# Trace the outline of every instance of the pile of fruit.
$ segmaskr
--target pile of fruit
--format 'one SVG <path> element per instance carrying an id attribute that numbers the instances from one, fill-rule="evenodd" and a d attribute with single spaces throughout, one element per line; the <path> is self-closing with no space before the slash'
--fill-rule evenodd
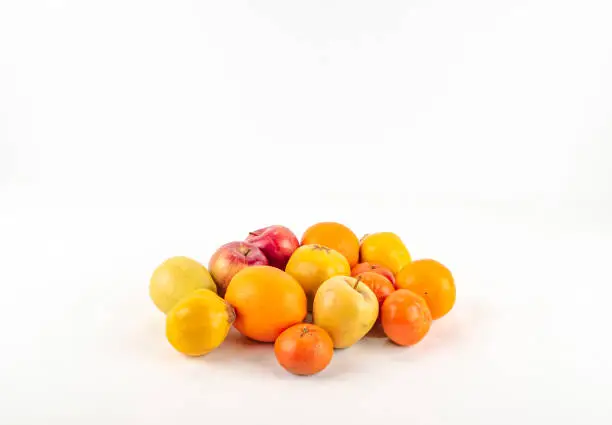
<path id="1" fill-rule="evenodd" d="M 166 314 L 166 335 L 169 342 L 177 351 L 190 356 L 201 356 L 217 348 L 225 340 L 232 325 L 244 336 L 263 343 L 274 343 L 274 351 L 279 364 L 291 373 L 305 376 L 318 373 L 330 364 L 335 349 L 348 348 L 363 338 L 377 325 L 391 341 L 402 346 L 414 345 L 423 339 L 430 329 L 432 322 L 447 314 L 455 304 L 455 286 L 453 276 L 443 264 L 431 259 L 412 260 L 409 252 L 399 236 L 388 231 L 365 235 L 361 240 L 346 226 L 333 222 L 324 222 L 308 227 L 300 241 L 288 228 L 276 225 L 251 232 L 245 241 L 231 242 L 222 246 L 212 255 L 207 268 L 193 259 L 185 257 L 173 257 L 162 263 L 154 272 L 150 281 L 150 296 L 157 308 Z M 313 320 L 306 322 L 309 311 Z"/>

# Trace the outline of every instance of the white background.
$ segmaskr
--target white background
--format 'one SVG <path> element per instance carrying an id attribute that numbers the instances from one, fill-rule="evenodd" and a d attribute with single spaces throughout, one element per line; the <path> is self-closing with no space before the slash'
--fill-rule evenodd
<path id="1" fill-rule="evenodd" d="M 605 423 L 612 422 L 609 312 L 612 221 L 612 6 L 609 1 L 251 1 L 65 1 L 2 0 L 0 12 L 0 424 L 90 424 L 248 423 L 255 425 L 331 423 L 371 424 L 391 420 L 422 424 Z M 329 368 L 316 377 L 298 378 L 285 373 L 276 363 L 270 345 L 249 346 L 233 333 L 220 349 L 201 359 L 186 359 L 174 351 L 164 339 L 164 321 L 148 298 L 148 278 L 157 264 L 170 255 L 188 255 L 205 262 L 220 243 L 244 238 L 249 230 L 277 223 L 291 227 L 299 236 L 308 225 L 321 220 L 343 221 L 359 234 L 388 229 L 401 235 L 415 258 L 436 257 L 454 271 L 458 289 L 457 305 L 419 345 L 406 350 L 372 338 L 336 354 Z"/>

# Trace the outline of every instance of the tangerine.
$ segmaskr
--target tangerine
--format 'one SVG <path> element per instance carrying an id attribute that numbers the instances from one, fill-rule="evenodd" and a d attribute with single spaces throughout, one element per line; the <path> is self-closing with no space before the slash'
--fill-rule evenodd
<path id="1" fill-rule="evenodd" d="M 311 375 L 319 372 L 326 368 L 331 361 L 333 354 L 333 343 L 329 334 L 323 329 L 313 324 L 301 323 L 293 326 L 284 331 L 275 341 L 274 350 L 277 360 L 283 368 L 292 373 L 298 375 Z"/>
<path id="2" fill-rule="evenodd" d="M 381 315 L 381 321 L 383 329 L 386 335 L 395 343 L 402 346 L 408 346 L 413 345 L 422 340 L 429 331 L 432 321 L 431 313 L 424 299 L 413 292 L 406 289 L 398 289 L 387 297 L 383 304 Z"/>

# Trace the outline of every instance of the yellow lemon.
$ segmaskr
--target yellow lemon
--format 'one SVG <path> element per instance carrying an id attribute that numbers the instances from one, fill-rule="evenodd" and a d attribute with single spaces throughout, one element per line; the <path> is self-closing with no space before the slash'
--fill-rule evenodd
<path id="1" fill-rule="evenodd" d="M 225 339 L 235 318 L 234 309 L 226 302 L 216 294 L 209 290 L 200 289 L 179 301 L 168 313 L 166 319 L 166 335 L 169 342 L 177 351 L 190 356 L 201 356 L 217 348 Z"/>

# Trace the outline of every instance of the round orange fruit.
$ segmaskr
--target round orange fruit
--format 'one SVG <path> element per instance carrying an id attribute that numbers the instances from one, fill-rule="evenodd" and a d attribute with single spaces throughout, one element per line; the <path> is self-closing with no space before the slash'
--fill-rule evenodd
<path id="1" fill-rule="evenodd" d="M 387 278 L 380 274 L 372 271 L 362 272 L 355 277 L 365 284 L 374 292 L 381 307 L 384 301 L 391 293 L 395 291 L 395 288 L 391 282 Z"/>
<path id="2" fill-rule="evenodd" d="M 424 299 L 411 291 L 404 289 L 398 289 L 387 297 L 384 302 L 380 314 L 382 326 L 385 333 L 393 342 L 399 345 L 406 346 L 414 345 L 423 339 L 430 329 L 432 321 L 431 313 Z"/>
<path id="3" fill-rule="evenodd" d="M 351 276 L 355 277 L 364 272 L 372 272 L 377 273 L 381 275 L 387 279 L 395 286 L 395 278 L 392 272 L 388 269 L 382 266 L 365 262 L 364 263 L 360 263 L 355 266 L 351 269 Z"/>
<path id="4" fill-rule="evenodd" d="M 327 367 L 332 358 L 334 349 L 332 340 L 328 333 L 323 329 L 313 324 L 301 323 L 293 326 L 284 331 L 277 339 L 274 346 L 275 355 L 279 363 L 283 368 L 292 373 L 298 375 L 312 375 L 321 371 Z"/>
<path id="5" fill-rule="evenodd" d="M 302 245 L 315 244 L 326 246 L 339 252 L 347 259 L 351 267 L 355 266 L 359 260 L 359 239 L 349 228 L 342 224 L 334 222 L 321 222 L 310 226 L 304 233 L 301 242 Z"/>
<path id="6" fill-rule="evenodd" d="M 281 333 L 291 326 L 302 321 L 307 313 L 307 307 L 306 296 L 302 287 L 291 275 L 279 269 L 269 266 L 251 266 L 241 270 L 232 278 L 225 295 L 225 300 L 234 307 L 236 314 L 234 325 L 240 333 L 254 340 L 262 342 L 274 342 Z"/>
<path id="7" fill-rule="evenodd" d="M 403 267 L 396 276 L 396 287 L 411 290 L 424 298 L 430 308 L 433 320 L 439 319 L 448 313 L 454 305 L 456 297 L 456 290 L 453 276 L 449 270 L 442 264 L 432 259 L 421 259 L 410 263 Z"/>

